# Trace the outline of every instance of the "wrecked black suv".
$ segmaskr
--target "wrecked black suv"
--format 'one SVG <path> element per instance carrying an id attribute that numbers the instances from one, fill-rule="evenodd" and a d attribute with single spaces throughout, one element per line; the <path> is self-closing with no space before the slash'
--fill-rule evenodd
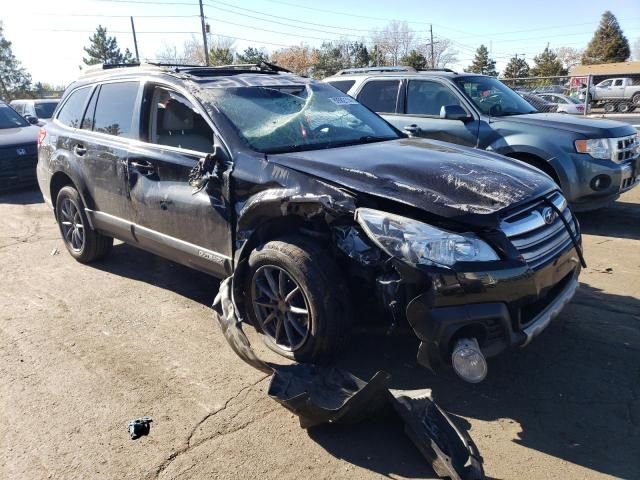
<path id="1" fill-rule="evenodd" d="M 333 87 L 288 73 L 272 65 L 231 67 L 168 67 L 152 65 L 91 71 L 68 88 L 52 120 L 41 130 L 37 173 L 42 194 L 53 209 L 68 251 L 81 263 L 106 257 L 115 238 L 218 277 L 232 277 L 232 298 L 238 313 L 262 332 L 268 347 L 285 356 L 309 363 L 326 359 L 346 344 L 352 321 L 362 305 L 376 304 L 390 326 L 408 322 L 420 340 L 418 363 L 435 369 L 450 364 L 463 379 L 480 382 L 486 373 L 485 357 L 530 342 L 570 300 L 577 286 L 582 259 L 578 224 L 553 180 L 533 167 L 501 156 L 441 142 L 406 137 L 383 119 Z"/>

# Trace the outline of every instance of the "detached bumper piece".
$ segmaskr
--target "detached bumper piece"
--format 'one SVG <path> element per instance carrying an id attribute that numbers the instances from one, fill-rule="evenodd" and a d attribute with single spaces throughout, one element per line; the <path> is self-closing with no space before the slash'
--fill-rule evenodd
<path id="1" fill-rule="evenodd" d="M 475 445 L 469 436 L 459 430 L 453 423 L 450 418 L 432 399 L 430 389 L 422 390 L 390 390 L 393 406 L 405 423 L 405 432 L 424 456 L 431 464 L 437 475 L 454 480 L 475 480 L 485 479 L 482 463 L 482 459 Z"/>
<path id="2" fill-rule="evenodd" d="M 270 397 L 299 417 L 301 428 L 309 428 L 323 424 L 331 423 L 354 424 L 374 414 L 383 408 L 388 401 L 388 388 L 391 377 L 387 372 L 377 372 L 369 382 L 364 381 L 346 371 L 340 369 L 304 364 L 297 364 L 289 367 L 279 366 L 272 377 L 268 391 Z"/>
<path id="3" fill-rule="evenodd" d="M 231 296 L 231 283 L 229 278 L 221 284 L 219 293 L 213 305 L 214 313 L 226 339 L 238 356 L 251 366 L 272 375 L 267 395 L 299 417 L 301 428 L 309 428 L 324 424 L 353 424 L 367 419 L 391 404 L 405 424 L 405 431 L 421 453 L 430 463 L 437 475 L 455 480 L 485 480 L 482 460 L 470 438 L 456 428 L 446 413 L 432 400 L 430 390 L 389 390 L 391 376 L 386 372 L 377 372 L 368 383 L 343 369 L 304 364 L 296 364 L 287 366 L 268 364 L 257 357 L 241 327 L 241 322 L 236 314 Z"/>

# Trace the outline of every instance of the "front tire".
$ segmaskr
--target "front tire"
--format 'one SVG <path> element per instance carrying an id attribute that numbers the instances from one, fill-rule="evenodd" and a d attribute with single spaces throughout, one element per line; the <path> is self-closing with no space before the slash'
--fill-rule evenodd
<path id="1" fill-rule="evenodd" d="M 266 345 L 280 355 L 297 361 L 316 363 L 326 361 L 346 345 L 351 328 L 351 318 L 345 284 L 336 265 L 327 251 L 316 243 L 302 236 L 292 235 L 268 242 L 254 250 L 249 256 L 247 273 L 244 284 L 246 295 L 245 310 L 254 325 L 262 334 Z"/>
<path id="2" fill-rule="evenodd" d="M 111 250 L 113 243 L 113 238 L 102 235 L 92 229 L 87 219 L 82 200 L 77 190 L 71 186 L 65 186 L 59 191 L 56 201 L 56 218 L 65 246 L 72 257 L 82 263 L 89 263 L 104 258 Z"/>

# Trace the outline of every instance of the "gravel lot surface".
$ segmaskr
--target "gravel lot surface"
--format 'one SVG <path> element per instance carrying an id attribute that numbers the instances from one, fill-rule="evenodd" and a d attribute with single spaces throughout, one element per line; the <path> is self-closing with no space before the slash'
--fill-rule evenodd
<path id="1" fill-rule="evenodd" d="M 51 214 L 37 192 L 21 192 L 0 198 L 0 479 L 121 479 L 182 478 L 186 479 L 433 478 L 433 474 L 393 417 L 379 417 L 354 427 L 301 430 L 296 418 L 266 396 L 267 378 L 235 357 L 214 323 L 209 308 L 217 290 L 216 280 L 120 243 L 108 259 L 91 267 L 76 263 L 66 252 Z M 415 364 L 416 340 L 410 336 L 359 334 L 340 362 L 365 379 L 382 367 L 393 373 L 393 385 L 402 388 L 432 388 L 437 401 L 470 431 L 484 457 L 487 475 L 494 479 L 640 479 L 640 188 L 634 189 L 609 208 L 581 216 L 588 267 L 582 274 L 579 293 L 558 319 L 526 349 L 514 350 L 490 362 L 488 379 L 475 387 L 449 376 L 435 376 Z M 127 421 L 145 415 L 153 417 L 150 435 L 132 442 L 127 435 Z"/>

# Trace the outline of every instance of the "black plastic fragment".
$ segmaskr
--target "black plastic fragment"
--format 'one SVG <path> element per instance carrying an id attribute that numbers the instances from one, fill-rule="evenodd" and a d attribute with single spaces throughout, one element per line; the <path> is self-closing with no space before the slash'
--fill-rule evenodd
<path id="1" fill-rule="evenodd" d="M 387 372 L 377 372 L 370 381 L 366 382 L 344 370 L 335 368 L 304 364 L 298 364 L 289 366 L 278 366 L 271 380 L 268 393 L 271 398 L 298 416 L 302 428 L 308 428 L 322 424 L 331 423 L 354 424 L 374 414 L 388 403 L 388 391 L 390 376 Z"/>
<path id="2" fill-rule="evenodd" d="M 151 417 L 145 416 L 128 422 L 128 428 L 130 439 L 134 440 L 142 436 L 148 435 L 150 431 L 150 424 L 152 421 Z"/>
<path id="3" fill-rule="evenodd" d="M 427 460 L 429 461 L 437 475 L 455 480 L 482 480 L 486 478 L 482 466 L 482 460 L 475 445 L 470 438 L 456 427 L 448 416 L 433 400 L 429 389 L 417 390 L 395 390 L 390 391 L 393 406 L 405 423 L 405 432 Z"/>

